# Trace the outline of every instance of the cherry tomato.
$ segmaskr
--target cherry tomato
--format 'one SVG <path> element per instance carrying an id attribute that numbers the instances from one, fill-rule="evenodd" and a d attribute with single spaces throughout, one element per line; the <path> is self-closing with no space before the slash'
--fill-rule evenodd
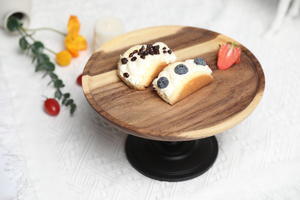
<path id="1" fill-rule="evenodd" d="M 60 110 L 60 106 L 56 99 L 50 98 L 48 98 L 44 103 L 44 108 L 45 110 L 49 115 L 56 116 L 59 114 Z"/>
<path id="2" fill-rule="evenodd" d="M 77 79 L 77 84 L 81 86 L 82 86 L 82 75 L 83 74 L 79 75 Z"/>

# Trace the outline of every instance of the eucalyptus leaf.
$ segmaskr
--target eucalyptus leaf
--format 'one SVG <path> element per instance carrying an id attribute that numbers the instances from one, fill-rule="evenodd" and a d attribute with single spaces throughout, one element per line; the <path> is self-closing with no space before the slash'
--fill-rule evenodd
<path id="1" fill-rule="evenodd" d="M 53 81 L 52 79 L 47 85 L 50 85 Z"/>
<path id="2" fill-rule="evenodd" d="M 37 61 L 38 65 L 40 63 L 42 63 L 46 61 L 50 61 L 50 59 L 48 55 L 44 54 L 39 54 L 35 57 L 37 57 Z"/>
<path id="3" fill-rule="evenodd" d="M 19 19 L 15 17 L 12 17 L 7 20 L 7 24 L 6 25 L 8 30 L 12 32 L 16 31 L 21 25 Z"/>
<path id="4" fill-rule="evenodd" d="M 35 72 L 40 71 L 44 69 L 43 66 L 44 63 L 41 63 L 37 65 L 35 71 Z"/>
<path id="5" fill-rule="evenodd" d="M 62 103 L 63 104 L 65 104 L 68 98 L 69 97 L 64 97 Z"/>
<path id="6" fill-rule="evenodd" d="M 70 97 L 70 93 L 66 93 L 62 95 L 64 96 L 62 103 L 63 104 L 65 104 L 69 97 Z"/>
<path id="7" fill-rule="evenodd" d="M 62 96 L 62 92 L 59 90 L 61 89 L 57 89 L 55 93 L 55 98 L 56 98 L 60 99 Z"/>
<path id="8" fill-rule="evenodd" d="M 25 52 L 26 52 L 27 57 L 28 56 L 31 48 L 31 45 L 29 43 L 28 47 Z M 34 60 L 34 58 L 32 61 L 33 64 Z"/>
<path id="9" fill-rule="evenodd" d="M 76 108 L 76 104 L 72 103 L 74 104 L 71 104 L 70 114 L 73 114 L 75 112 Z"/>
<path id="10" fill-rule="evenodd" d="M 37 55 L 34 55 L 33 59 L 32 60 L 32 64 L 34 62 L 37 57 Z"/>
<path id="11" fill-rule="evenodd" d="M 55 70 L 55 66 L 52 62 L 48 61 L 45 61 L 43 66 L 45 70 L 49 72 L 53 72 Z"/>
<path id="12" fill-rule="evenodd" d="M 69 98 L 70 97 L 70 93 L 66 93 L 62 96 L 64 96 L 64 98 Z"/>
<path id="13" fill-rule="evenodd" d="M 50 76 L 53 81 L 59 78 L 58 77 L 56 74 L 55 74 L 51 72 L 52 73 L 49 73 Z"/>
<path id="14" fill-rule="evenodd" d="M 47 70 L 46 72 L 43 76 L 42 78 L 46 77 L 47 73 L 48 74 Z"/>
<path id="15" fill-rule="evenodd" d="M 58 79 L 54 81 L 54 86 L 57 88 L 61 87 L 63 84 L 62 80 Z"/>
<path id="16" fill-rule="evenodd" d="M 25 38 L 26 37 L 22 37 L 19 41 L 20 48 L 23 50 L 24 50 L 28 49 L 29 45 L 29 44 Z"/>
<path id="17" fill-rule="evenodd" d="M 36 72 L 42 70 L 46 70 L 48 72 L 53 72 L 55 70 L 55 66 L 52 62 L 48 61 L 45 61 L 45 62 L 37 64 L 35 72 L 36 70 Z"/>
<path id="18" fill-rule="evenodd" d="M 65 106 L 71 105 L 73 103 L 73 99 L 68 100 L 65 104 Z"/>
<path id="19" fill-rule="evenodd" d="M 32 52 L 35 54 L 41 54 L 43 52 L 44 48 L 44 47 L 43 43 L 42 43 L 38 41 L 37 41 L 33 43 L 31 47 Z"/>

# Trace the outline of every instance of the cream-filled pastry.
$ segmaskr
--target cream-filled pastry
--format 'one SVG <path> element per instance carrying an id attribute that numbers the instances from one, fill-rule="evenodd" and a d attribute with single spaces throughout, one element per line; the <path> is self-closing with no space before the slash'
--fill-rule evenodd
<path id="1" fill-rule="evenodd" d="M 117 73 L 121 80 L 125 83 L 130 87 L 139 90 L 145 90 L 163 69 L 169 64 L 175 61 L 176 57 L 172 51 L 171 51 L 167 45 L 161 42 L 154 43 L 156 44 L 138 45 L 134 46 L 127 50 L 124 54 L 120 56 L 120 61 L 119 59 Z"/>
<path id="2" fill-rule="evenodd" d="M 161 71 L 156 79 L 152 83 L 159 96 L 167 102 L 172 105 L 177 102 L 188 96 L 213 81 L 212 71 L 206 64 L 205 59 L 197 57 L 199 58 L 186 60 L 185 62 L 175 62 L 171 64 L 166 67 Z"/>

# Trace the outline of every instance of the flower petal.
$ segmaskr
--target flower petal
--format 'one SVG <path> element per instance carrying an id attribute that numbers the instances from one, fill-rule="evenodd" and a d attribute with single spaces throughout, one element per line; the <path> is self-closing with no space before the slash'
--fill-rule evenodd
<path id="1" fill-rule="evenodd" d="M 73 34 L 75 33 L 79 33 L 80 28 L 80 24 L 78 18 L 75 16 L 71 15 L 68 23 L 68 33 L 72 32 Z"/>
<path id="2" fill-rule="evenodd" d="M 75 40 L 76 42 L 76 36 L 75 36 L 71 34 L 67 34 L 66 38 L 65 39 L 65 43 L 66 49 L 70 52 L 73 57 L 78 57 L 79 55 L 77 46 Z"/>
<path id="3" fill-rule="evenodd" d="M 75 40 L 76 45 L 78 50 L 86 50 L 87 48 L 87 44 L 86 40 L 83 36 L 79 35 L 78 35 Z"/>
<path id="4" fill-rule="evenodd" d="M 68 49 L 67 47 L 67 49 L 73 57 L 78 57 L 79 56 L 79 52 L 77 50 L 70 48 Z"/>

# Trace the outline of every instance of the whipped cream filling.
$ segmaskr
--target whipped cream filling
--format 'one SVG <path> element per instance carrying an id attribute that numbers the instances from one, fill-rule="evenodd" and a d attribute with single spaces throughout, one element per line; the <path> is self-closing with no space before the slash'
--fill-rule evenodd
<path id="1" fill-rule="evenodd" d="M 128 73 L 129 75 L 130 76 L 125 78 L 132 83 L 132 84 L 137 86 L 142 80 L 147 70 L 151 65 L 154 61 L 159 60 L 168 64 L 173 62 L 176 60 L 176 56 L 170 50 L 167 45 L 161 42 L 157 42 L 152 45 L 153 47 L 159 45 L 159 54 L 152 54 L 154 55 L 149 54 L 149 53 L 142 58 L 142 56 L 137 54 L 139 53 L 138 52 L 142 47 L 146 50 L 147 49 L 147 45 L 137 45 L 133 47 L 132 47 L 128 50 L 121 56 L 120 57 L 120 62 L 118 64 L 120 75 L 124 77 L 124 73 Z M 127 58 L 127 63 L 123 64 L 121 61 L 123 58 Z M 134 53 L 131 57 L 131 54 L 135 51 L 138 53 Z M 136 60 L 132 59 L 136 56 Z"/>
<path id="2" fill-rule="evenodd" d="M 170 98 L 176 88 L 184 78 L 197 71 L 201 71 L 211 75 L 212 71 L 209 67 L 208 65 L 203 66 L 203 65 L 196 65 L 193 59 L 189 59 L 184 62 L 175 62 L 166 67 L 158 76 L 156 79 L 154 79 L 152 83 L 154 88 L 156 89 L 159 94 L 165 98 Z M 175 73 L 175 67 L 180 64 L 184 64 L 188 69 L 188 71 L 186 74 L 182 74 L 180 75 Z M 169 83 L 167 87 L 166 88 L 162 88 L 158 87 L 157 82 L 161 77 L 164 77 L 168 79 Z"/>

